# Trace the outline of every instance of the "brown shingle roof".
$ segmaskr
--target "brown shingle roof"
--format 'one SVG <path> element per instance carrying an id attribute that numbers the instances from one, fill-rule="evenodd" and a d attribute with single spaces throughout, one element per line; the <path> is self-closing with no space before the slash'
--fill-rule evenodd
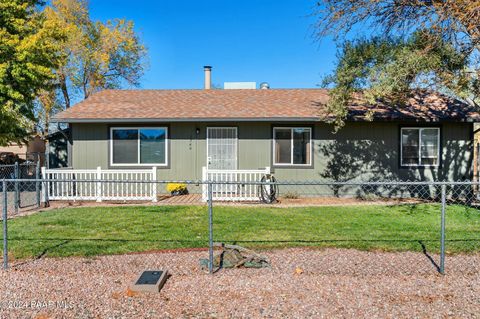
<path id="1" fill-rule="evenodd" d="M 96 93 L 87 99 L 60 113 L 55 116 L 55 121 L 74 122 L 90 121 L 101 122 L 123 121 L 127 120 L 146 121 L 160 120 L 169 121 L 198 121 L 233 120 L 298 120 L 319 121 L 327 119 L 325 104 L 328 100 L 328 91 L 323 89 L 273 89 L 269 90 L 107 90 Z M 374 119 L 379 120 L 413 120 L 436 121 L 480 121 L 480 115 L 466 104 L 439 94 L 421 93 L 412 98 L 406 106 L 401 108 L 396 108 L 380 103 L 375 106 Z M 357 103 L 350 106 L 349 120 L 361 121 L 365 119 L 365 114 L 372 106 Z"/>

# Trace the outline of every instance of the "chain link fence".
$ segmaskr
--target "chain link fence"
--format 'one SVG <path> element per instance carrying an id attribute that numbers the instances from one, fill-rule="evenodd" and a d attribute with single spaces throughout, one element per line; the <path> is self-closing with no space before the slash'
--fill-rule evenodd
<path id="1" fill-rule="evenodd" d="M 406 182 L 313 182 L 281 182 L 259 185 L 261 194 L 275 194 L 275 199 L 263 198 L 264 202 L 273 202 L 269 205 L 256 203 L 246 209 L 242 202 L 221 203 L 212 201 L 214 241 L 240 245 L 255 249 L 282 247 L 300 247 L 312 249 L 323 248 L 325 252 L 316 257 L 323 274 L 387 274 L 392 271 L 404 274 L 437 272 L 441 273 L 476 274 L 480 272 L 479 260 L 480 242 L 480 216 L 478 196 L 478 184 L 467 182 L 448 183 Z M 242 183 L 236 183 L 235 189 L 249 187 Z M 238 214 L 238 210 L 243 210 L 244 214 Z"/>
<path id="2" fill-rule="evenodd" d="M 33 258 L 83 256 L 135 253 L 171 249 L 175 250 L 208 248 L 208 271 L 213 272 L 221 265 L 214 253 L 214 243 L 238 245 L 260 252 L 274 252 L 278 249 L 291 250 L 291 258 L 315 251 L 315 265 L 323 274 L 386 274 L 393 272 L 404 274 L 420 273 L 425 274 L 437 273 L 480 274 L 480 215 L 479 184 L 468 182 L 443 183 L 405 182 L 336 183 L 315 181 L 309 182 L 243 182 L 92 180 L 65 180 L 23 179 L 3 181 L 2 193 L 4 265 L 14 265 Z M 250 188 L 250 196 L 247 201 L 238 195 Z M 101 194 L 99 198 L 81 199 L 86 194 Z M 21 203 L 17 206 L 17 194 L 21 194 Z M 54 193 L 57 198 L 49 201 Z"/>
<path id="3" fill-rule="evenodd" d="M 30 180 L 40 179 L 40 165 L 35 162 L 27 162 L 21 163 L 17 163 L 10 165 L 0 165 L 0 179 L 10 180 L 7 184 L 7 189 L 6 189 L 8 201 L 6 205 L 9 205 L 8 209 L 17 213 L 21 210 L 38 208 L 40 204 L 39 198 L 40 194 L 40 182 L 34 183 Z M 3 191 L 3 186 L 0 186 L 0 191 Z M 16 182 L 11 180 L 19 180 Z"/>

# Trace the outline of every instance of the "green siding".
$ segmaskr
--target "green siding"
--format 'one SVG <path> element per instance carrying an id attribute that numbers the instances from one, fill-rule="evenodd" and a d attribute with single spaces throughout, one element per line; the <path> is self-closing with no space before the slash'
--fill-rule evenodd
<path id="1" fill-rule="evenodd" d="M 276 178 L 282 180 L 326 180 L 349 181 L 359 180 L 366 181 L 391 180 L 463 180 L 472 178 L 472 161 L 473 157 L 472 134 L 472 125 L 465 123 L 444 123 L 440 125 L 442 137 L 442 164 L 440 168 L 399 168 L 399 143 L 400 123 L 390 122 L 361 122 L 349 123 L 336 134 L 332 133 L 332 127 L 324 123 L 306 124 L 313 127 L 313 167 L 299 168 L 273 168 Z M 201 178 L 201 169 L 206 163 L 206 124 L 184 123 L 169 123 L 170 144 L 169 149 L 169 168 L 158 168 L 158 178 L 166 180 L 189 180 Z M 73 138 L 72 166 L 76 169 L 101 167 L 109 168 L 109 126 L 105 124 L 73 124 L 72 130 Z M 238 126 L 238 169 L 256 169 L 272 165 L 271 137 L 273 124 L 267 123 L 217 123 L 210 126 Z M 200 135 L 196 136 L 196 128 L 200 128 Z M 293 124 L 290 126 L 302 126 L 302 124 Z"/>
<path id="2" fill-rule="evenodd" d="M 100 166 L 105 169 L 108 168 L 108 126 L 105 124 L 84 124 L 80 125 L 74 124 L 72 127 L 72 139 L 73 143 L 72 148 L 72 166 L 76 169 L 90 169 Z"/>

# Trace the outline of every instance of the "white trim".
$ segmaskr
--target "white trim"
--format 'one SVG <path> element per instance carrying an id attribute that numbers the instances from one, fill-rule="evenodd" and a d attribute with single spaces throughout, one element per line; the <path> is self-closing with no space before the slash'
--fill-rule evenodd
<path id="1" fill-rule="evenodd" d="M 168 131 L 168 127 L 159 126 L 152 127 L 154 126 L 125 127 L 110 127 L 110 151 L 109 149 L 110 165 L 112 167 L 153 167 L 151 166 L 160 167 L 164 167 L 168 166 L 169 144 Z M 165 163 L 140 163 L 140 135 L 139 131 L 143 129 L 165 129 Z M 132 129 L 137 130 L 137 163 L 113 163 L 113 130 L 127 130 Z"/>
<path id="2" fill-rule="evenodd" d="M 439 167 L 441 158 L 440 157 L 440 151 L 441 147 L 440 142 L 440 127 L 402 127 L 400 133 L 400 165 L 406 167 Z M 418 130 L 418 163 L 414 164 L 409 164 L 403 163 L 403 130 Z M 422 139 L 422 131 L 426 129 L 435 129 L 437 132 L 437 156 L 425 157 L 421 157 Z M 437 164 L 421 164 L 422 158 L 437 158 Z"/>
<path id="3" fill-rule="evenodd" d="M 313 148 L 312 139 L 312 128 L 310 127 L 284 127 L 280 126 L 278 127 L 273 127 L 273 133 L 272 140 L 273 148 L 272 157 L 273 157 L 272 161 L 273 165 L 278 166 L 286 166 L 284 167 L 296 166 L 311 167 L 312 165 L 312 153 Z M 294 141 L 293 135 L 294 137 L 293 130 L 295 129 L 299 129 L 308 130 L 310 136 L 309 143 L 310 150 L 309 153 L 309 163 L 307 164 L 297 164 L 293 163 Z M 290 129 L 291 133 L 291 146 L 290 163 L 277 163 L 276 160 L 276 143 L 275 130 L 277 130 L 278 129 Z"/>

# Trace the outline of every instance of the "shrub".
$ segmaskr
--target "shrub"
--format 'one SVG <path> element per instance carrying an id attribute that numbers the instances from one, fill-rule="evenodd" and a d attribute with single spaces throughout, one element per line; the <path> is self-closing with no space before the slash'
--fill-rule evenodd
<path id="1" fill-rule="evenodd" d="M 187 185 L 183 183 L 168 183 L 166 187 L 167 191 L 171 193 L 173 195 L 179 195 L 188 194 Z"/>

